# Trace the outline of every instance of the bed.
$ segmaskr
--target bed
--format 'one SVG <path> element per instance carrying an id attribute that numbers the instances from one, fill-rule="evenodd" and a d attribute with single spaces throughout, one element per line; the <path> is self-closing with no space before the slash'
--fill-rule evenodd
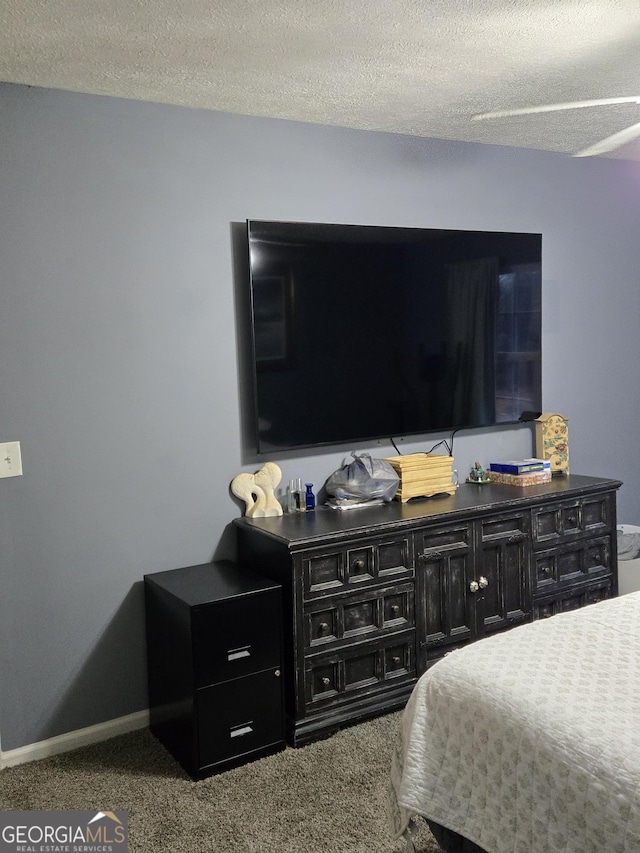
<path id="1" fill-rule="evenodd" d="M 417 816 L 427 819 L 442 849 L 513 853 L 636 853 L 640 849 L 640 591 L 519 627 L 450 653 L 420 678 L 403 713 L 391 774 L 391 809 L 394 837 L 404 836 L 411 851 L 411 827 Z"/>

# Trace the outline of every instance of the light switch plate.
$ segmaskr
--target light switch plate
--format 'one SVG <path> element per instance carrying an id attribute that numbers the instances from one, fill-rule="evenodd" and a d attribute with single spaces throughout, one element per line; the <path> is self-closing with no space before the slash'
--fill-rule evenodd
<path id="1" fill-rule="evenodd" d="M 23 475 L 20 445 L 19 441 L 0 443 L 0 478 L 20 476 Z"/>

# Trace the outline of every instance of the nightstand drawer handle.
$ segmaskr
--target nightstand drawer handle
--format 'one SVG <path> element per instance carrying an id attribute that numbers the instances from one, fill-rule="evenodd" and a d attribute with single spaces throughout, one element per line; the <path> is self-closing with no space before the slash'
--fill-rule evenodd
<path id="1" fill-rule="evenodd" d="M 227 652 L 227 656 L 228 662 L 230 662 L 241 659 L 247 658 L 251 656 L 251 646 L 247 646 L 235 649 L 232 649 Z"/>
<path id="2" fill-rule="evenodd" d="M 232 738 L 244 736 L 253 732 L 252 723 L 249 723 L 230 729 L 230 737 Z"/>

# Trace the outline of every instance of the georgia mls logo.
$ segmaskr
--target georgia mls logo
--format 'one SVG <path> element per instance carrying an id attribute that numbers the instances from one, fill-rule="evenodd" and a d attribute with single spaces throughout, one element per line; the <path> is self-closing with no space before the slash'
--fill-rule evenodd
<path id="1" fill-rule="evenodd" d="M 126 853 L 128 846 L 127 813 L 123 811 L 0 811 L 0 853 Z"/>

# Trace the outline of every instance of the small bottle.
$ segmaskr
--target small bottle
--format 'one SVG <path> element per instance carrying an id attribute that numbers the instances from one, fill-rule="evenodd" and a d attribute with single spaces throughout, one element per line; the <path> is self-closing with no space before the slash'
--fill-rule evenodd
<path id="1" fill-rule="evenodd" d="M 305 505 L 306 511 L 310 511 L 315 509 L 316 502 L 314 493 L 312 492 L 313 487 L 313 483 L 306 483 Z"/>
<path id="2" fill-rule="evenodd" d="M 297 512 L 305 512 L 305 493 L 303 487 L 301 478 L 298 478 L 296 482 L 296 492 L 297 496 L 296 500 Z"/>
<path id="3" fill-rule="evenodd" d="M 304 501 L 304 494 L 302 488 L 302 482 L 300 477 L 296 479 L 291 479 L 289 484 L 288 505 L 288 512 L 293 513 L 305 510 Z"/>

